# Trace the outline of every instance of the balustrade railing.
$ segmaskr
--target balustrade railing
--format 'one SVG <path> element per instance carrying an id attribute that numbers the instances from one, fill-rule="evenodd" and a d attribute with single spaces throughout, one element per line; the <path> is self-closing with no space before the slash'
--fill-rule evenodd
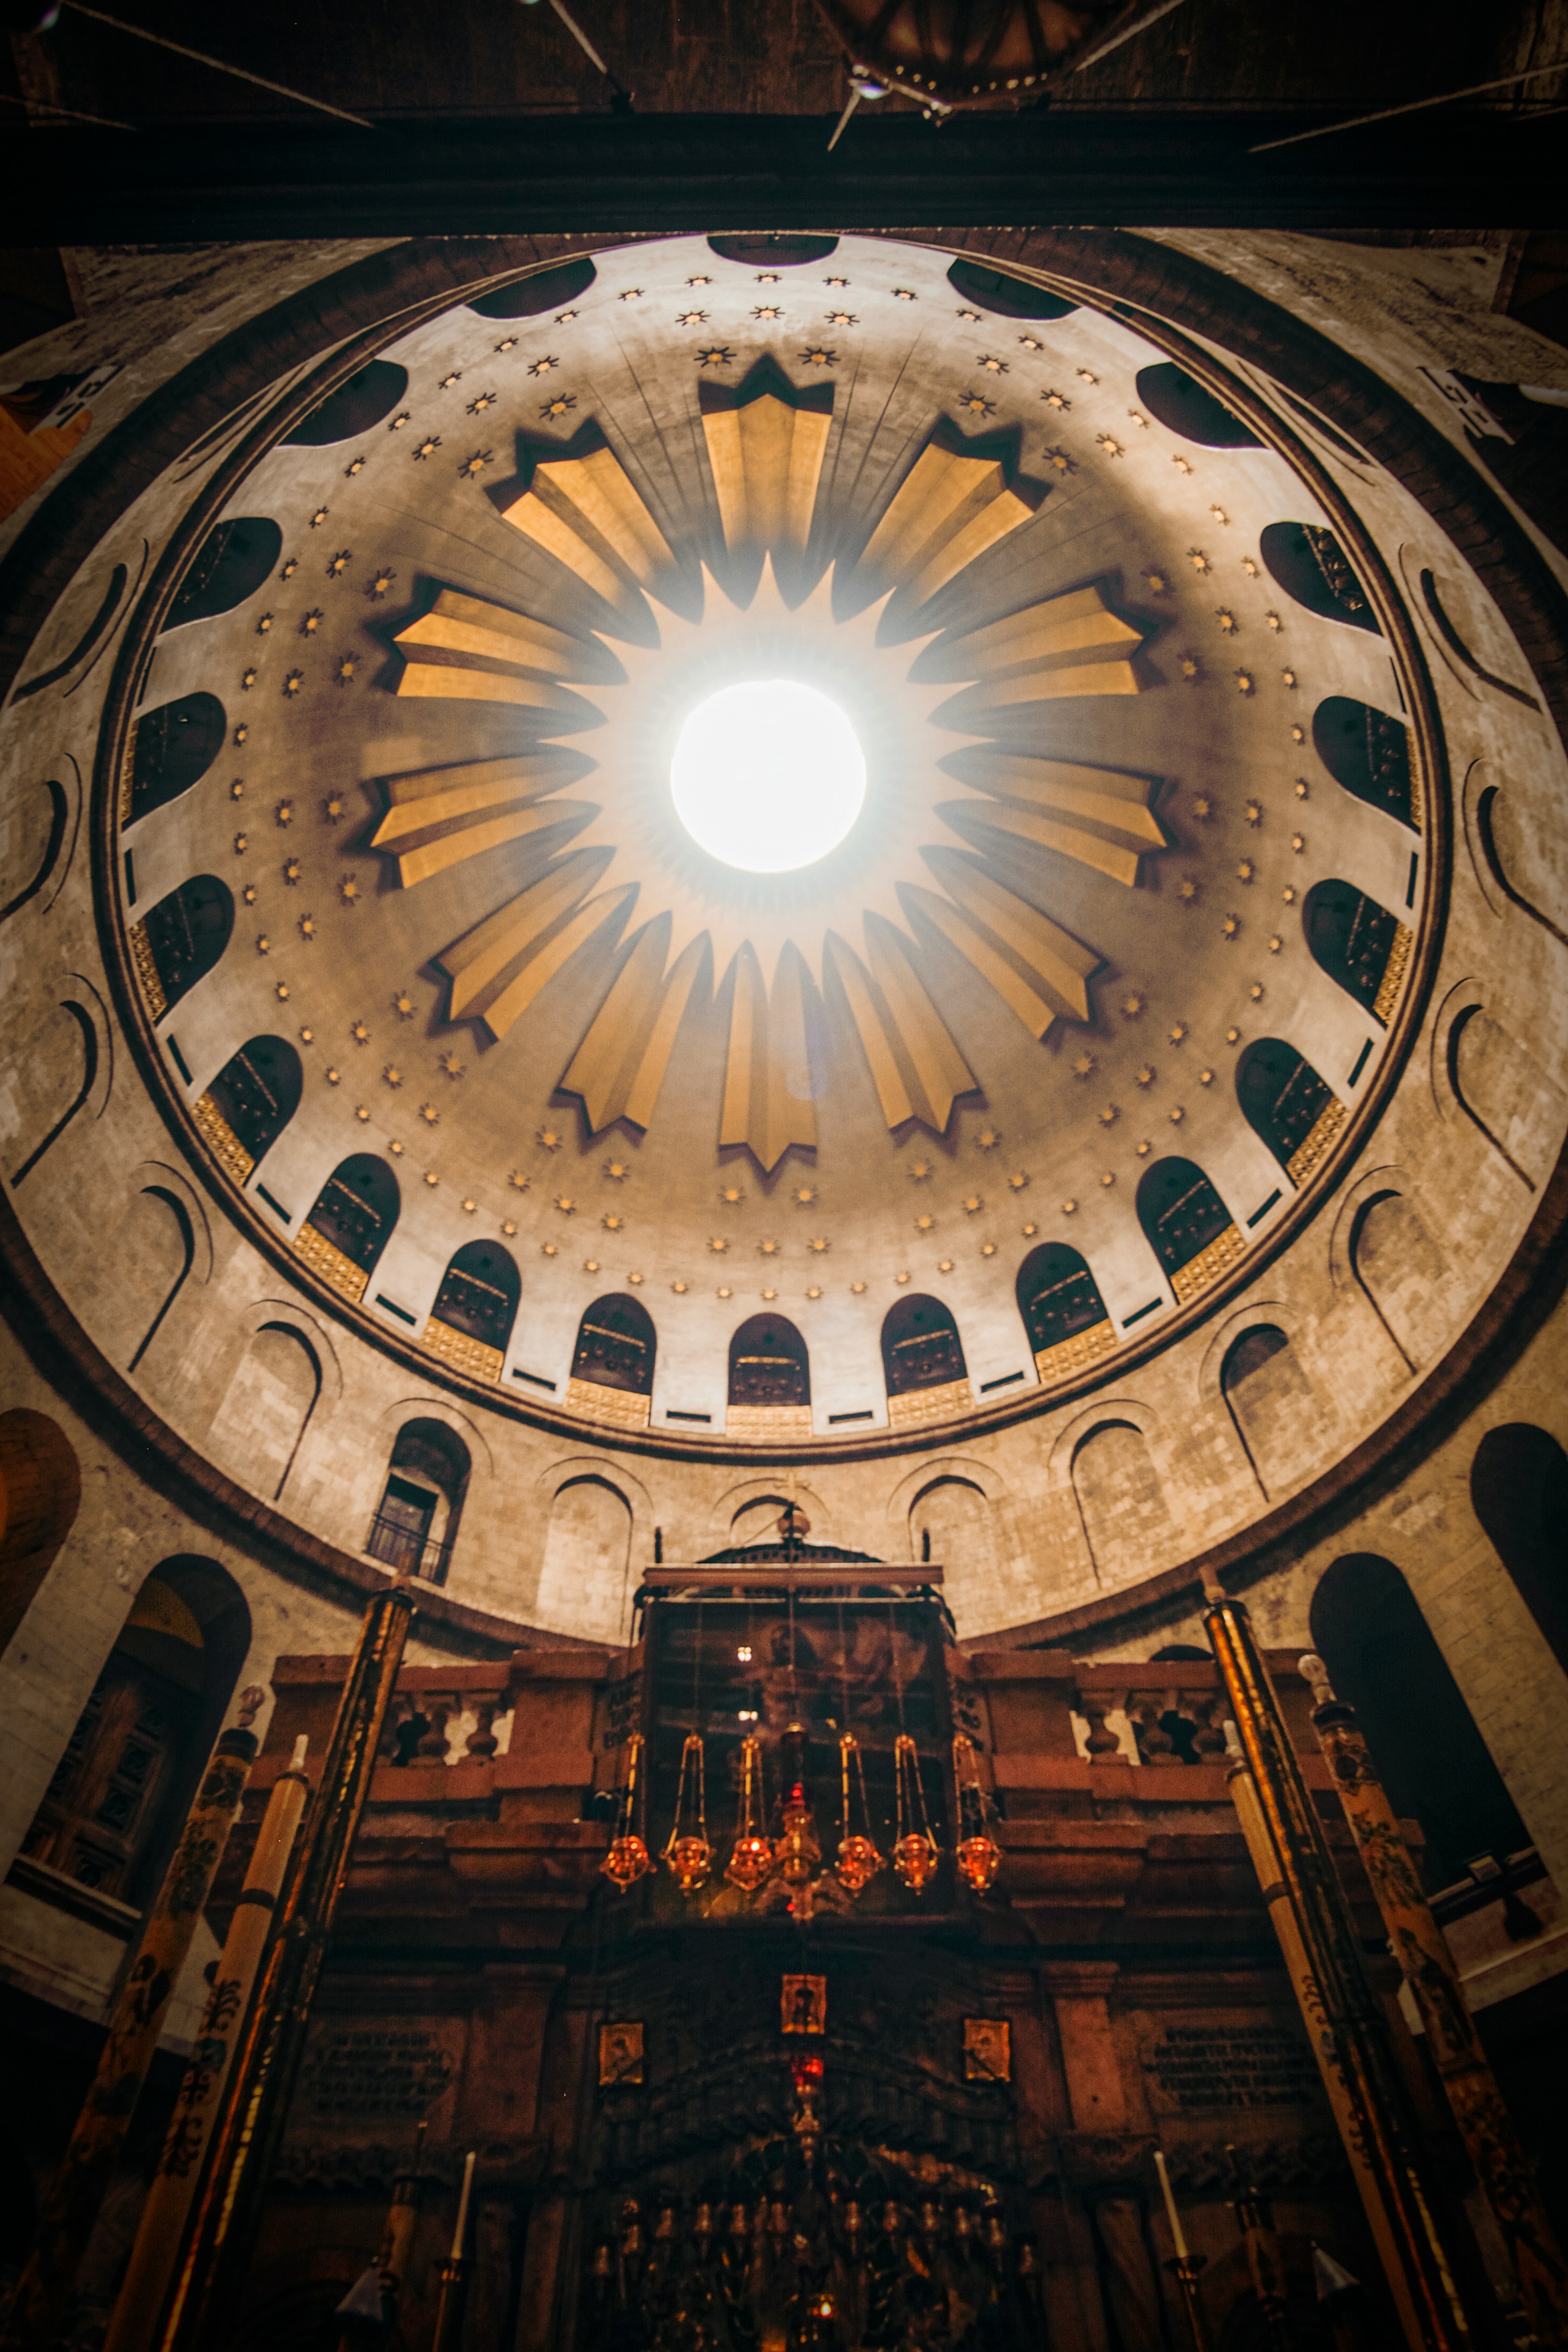
<path id="1" fill-rule="evenodd" d="M 441 1586 L 446 1582 L 449 1566 L 451 1547 L 448 1541 L 433 1541 L 380 1511 L 374 1519 L 365 1549 L 372 1558 L 398 1570 Z"/>

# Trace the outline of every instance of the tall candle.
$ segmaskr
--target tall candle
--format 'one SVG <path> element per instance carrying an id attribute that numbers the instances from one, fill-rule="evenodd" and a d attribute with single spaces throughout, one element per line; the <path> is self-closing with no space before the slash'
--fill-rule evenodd
<path id="1" fill-rule="evenodd" d="M 476 2151 L 470 2150 L 466 2158 L 451 2254 L 453 2262 L 459 2261 L 462 2256 L 466 2233 L 468 2212 L 476 2162 Z"/>
<path id="2" fill-rule="evenodd" d="M 1188 2257 L 1188 2248 L 1182 2227 L 1167 2169 L 1163 2150 L 1154 2150 L 1154 2160 L 1159 2177 L 1176 2255 L 1179 2260 L 1185 2261 Z"/>

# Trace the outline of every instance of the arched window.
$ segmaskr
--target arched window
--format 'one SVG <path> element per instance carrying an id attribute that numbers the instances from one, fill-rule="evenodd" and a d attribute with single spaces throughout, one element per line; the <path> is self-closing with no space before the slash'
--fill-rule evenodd
<path id="1" fill-rule="evenodd" d="M 1330 696 L 1314 711 L 1312 729 L 1314 750 L 1332 777 L 1352 795 L 1388 814 L 1411 829 L 1417 830 L 1408 732 L 1403 721 L 1354 698 Z"/>
<path id="2" fill-rule="evenodd" d="M 1386 1026 L 1395 1005 L 1408 961 L 1412 935 L 1388 909 L 1337 877 L 1321 881 L 1310 887 L 1302 908 L 1302 924 L 1309 950 L 1316 963 L 1382 1025 Z"/>
<path id="3" fill-rule="evenodd" d="M 1300 1459 L 1300 1428 L 1311 1409 L 1311 1393 L 1287 1333 L 1276 1325 L 1258 1324 L 1242 1333 L 1226 1349 L 1221 1368 L 1221 1389 L 1237 1434 L 1266 1496 L 1271 1492 L 1271 1481 L 1288 1477 Z"/>
<path id="4" fill-rule="evenodd" d="M 47 1895 L 56 1874 L 140 1909 L 155 1892 L 216 1738 L 251 1640 L 250 1614 L 237 1584 L 215 1562 L 197 1557 L 165 1559 L 147 1576 L 62 1757 L 22 1847 L 36 1870 L 26 1874 L 28 1891 Z"/>
<path id="5" fill-rule="evenodd" d="M 130 789 L 124 821 L 131 824 L 191 790 L 211 766 L 225 740 L 227 719 L 223 704 L 211 692 L 196 691 L 161 705 L 137 720 L 132 747 Z"/>
<path id="6" fill-rule="evenodd" d="M 1257 436 L 1226 405 L 1175 362 L 1166 362 L 1145 366 L 1135 377 L 1137 400 L 1163 425 L 1199 446 L 1232 448 L 1262 446 Z"/>
<path id="7" fill-rule="evenodd" d="M 226 1063 L 195 1106 L 195 1118 L 227 1171 L 243 1184 L 297 1110 L 302 1089 L 302 1066 L 293 1045 L 273 1034 L 251 1038 Z"/>
<path id="8" fill-rule="evenodd" d="M 296 1246 L 310 1265 L 346 1297 L 359 1299 L 397 1221 L 401 1196 L 395 1174 L 384 1160 L 362 1153 L 341 1161 L 322 1188 L 296 1237 Z"/>
<path id="9" fill-rule="evenodd" d="M 408 387 L 407 371 L 397 363 L 377 358 L 366 363 L 314 408 L 284 439 L 283 446 L 323 446 L 356 437 L 381 423 L 403 399 Z"/>
<path id="10" fill-rule="evenodd" d="M 76 1452 L 54 1420 L 30 1408 L 16 1407 L 0 1413 L 0 1652 L 5 1648 L 26 1615 L 74 1521 L 80 1501 L 81 1477 Z"/>
<path id="11" fill-rule="evenodd" d="M 1093 1276 L 1081 1255 L 1061 1243 L 1040 1244 L 1026 1255 L 1016 1278 L 1016 1299 L 1041 1378 L 1062 1376 L 1090 1360 L 1114 1341 L 1114 1329 Z"/>
<path id="12" fill-rule="evenodd" d="M 1345 1108 L 1306 1058 L 1283 1040 L 1269 1038 L 1255 1040 L 1244 1048 L 1237 1065 L 1236 1089 L 1242 1114 L 1297 1185 L 1303 1184 L 1324 1158 L 1346 1116 Z"/>
<path id="13" fill-rule="evenodd" d="M 881 1348 L 891 1425 L 900 1426 L 908 1422 L 959 1409 L 969 1402 L 966 1363 L 956 1324 L 951 1312 L 932 1297 L 918 1293 L 898 1300 L 883 1320 Z"/>
<path id="14" fill-rule="evenodd" d="M 216 966 L 232 937 L 235 901 L 226 885 L 216 877 L 202 874 L 185 882 L 156 904 L 131 933 L 132 953 L 154 1021 L 162 1018 L 200 980 Z"/>
<path id="15" fill-rule="evenodd" d="M 718 257 L 752 268 L 798 268 L 831 257 L 838 242 L 837 236 L 767 233 L 748 235 L 711 236 L 708 238 L 710 247 Z"/>
<path id="16" fill-rule="evenodd" d="M 1136 1203 L 1141 1224 L 1179 1303 L 1194 1297 L 1242 1254 L 1243 1239 L 1210 1180 L 1194 1161 L 1173 1156 L 1155 1162 L 1146 1171 L 1138 1186 Z"/>
<path id="17" fill-rule="evenodd" d="M 471 1468 L 470 1454 L 462 1440 L 444 1423 L 426 1417 L 407 1422 L 399 1433 L 391 1455 L 387 1479 L 366 1546 L 369 1555 L 402 1573 L 445 1584 Z"/>
<path id="18" fill-rule="evenodd" d="M 597 272 L 593 260 L 583 257 L 498 288 L 472 299 L 466 307 L 483 318 L 503 320 L 542 315 L 576 301 L 595 281 Z"/>
<path id="19" fill-rule="evenodd" d="M 1396 1814 L 1418 1819 L 1427 1838 L 1426 1878 L 1438 1888 L 1460 1879 L 1471 1859 L 1488 1853 L 1500 1860 L 1530 1844 L 1529 1835 L 1449 1668 L 1402 1572 L 1384 1557 L 1356 1554 L 1334 1560 L 1319 1583 L 1310 1612 L 1310 1635 L 1339 1696 L 1354 1707 Z"/>
<path id="20" fill-rule="evenodd" d="M 282 536 L 279 525 L 272 518 L 241 517 L 219 522 L 203 543 L 181 583 L 164 626 L 168 629 L 227 613 L 249 597 L 268 578 L 281 553 Z"/>
<path id="21" fill-rule="evenodd" d="M 1568 1555 L 1564 1532 L 1568 1528 L 1568 1454 L 1550 1433 L 1531 1424 L 1513 1423 L 1489 1430 L 1478 1447 L 1471 1471 L 1471 1500 L 1478 1518 L 1560 1664 L 1568 1673 Z"/>
<path id="22" fill-rule="evenodd" d="M 475 1241 L 459 1248 L 447 1265 L 424 1337 L 424 1345 L 460 1371 L 491 1381 L 500 1380 L 521 1293 L 521 1281 L 515 1263 L 506 1250 L 497 1244 Z"/>
<path id="23" fill-rule="evenodd" d="M 623 1294 L 609 1294 L 595 1301 L 582 1318 L 572 1365 L 572 1380 L 642 1397 L 651 1397 L 658 1342 L 652 1319 L 638 1300 Z"/>
<path id="24" fill-rule="evenodd" d="M 734 1333 L 730 1346 L 728 1399 L 730 1407 L 810 1407 L 809 1361 L 805 1343 L 795 1327 L 785 1318 L 763 1315 L 749 1318 Z"/>
<path id="25" fill-rule="evenodd" d="M 958 258 L 949 267 L 948 280 L 962 299 L 989 313 L 1011 319 L 1050 320 L 1065 317 L 1079 307 L 1068 299 L 1026 281 L 965 258 Z"/>
<path id="26" fill-rule="evenodd" d="M 1325 528 L 1294 521 L 1276 521 L 1266 526 L 1261 533 L 1260 552 L 1270 575 L 1292 600 L 1315 614 L 1380 635 L 1370 602 L 1333 531 Z"/>

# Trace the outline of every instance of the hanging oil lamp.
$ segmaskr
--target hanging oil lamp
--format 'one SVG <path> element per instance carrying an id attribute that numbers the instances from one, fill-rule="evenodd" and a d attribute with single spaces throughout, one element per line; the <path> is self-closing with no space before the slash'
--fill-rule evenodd
<path id="1" fill-rule="evenodd" d="M 842 1828 L 836 1866 L 837 1878 L 851 1896 L 857 1896 L 883 1866 L 883 1859 L 869 1834 L 869 1820 L 864 1781 L 863 1763 L 858 1739 L 847 1732 L 840 1737 Z M 858 1829 L 855 1828 L 852 1814 L 852 1779 L 858 1796 Z"/>
<path id="2" fill-rule="evenodd" d="M 706 1829 L 704 1748 L 701 1737 L 694 1733 L 686 1737 L 682 1750 L 674 1821 L 663 1856 L 683 1895 L 690 1896 L 706 1884 L 711 1872 L 712 1852 Z"/>
<path id="3" fill-rule="evenodd" d="M 782 1745 L 784 1791 L 781 1808 L 781 1833 L 774 1851 L 780 1875 L 787 1885 L 798 1892 L 813 1883 L 821 1868 L 821 1852 L 805 1780 L 805 1727 L 795 1721 L 787 1726 Z"/>
<path id="4" fill-rule="evenodd" d="M 733 1850 L 724 1874 L 728 1883 L 749 1895 L 765 1881 L 773 1865 L 773 1847 L 763 1832 L 762 1761 L 761 1741 L 752 1735 L 742 1742 L 736 1833 Z"/>
<path id="5" fill-rule="evenodd" d="M 626 1787 L 622 1792 L 616 1833 L 599 1867 L 619 1891 L 626 1892 L 652 1867 L 646 1843 L 639 1831 L 642 1799 L 639 1770 L 644 1742 L 641 1735 L 633 1735 L 627 1742 L 627 1770 Z"/>
<path id="6" fill-rule="evenodd" d="M 954 1858 L 965 1880 L 976 1894 L 985 1894 L 994 1882 L 1004 1858 L 1002 1849 L 989 1832 L 989 1808 L 973 1745 L 968 1737 L 960 1733 L 952 1741 L 955 1800 L 955 1822 L 960 1832 Z"/>
<path id="7" fill-rule="evenodd" d="M 900 1879 L 918 1896 L 936 1873 L 941 1854 L 930 1825 L 915 1742 L 911 1736 L 900 1732 L 895 1740 L 895 1764 L 897 1803 L 896 1819 L 897 1835 L 893 1852 L 894 1869 Z"/>

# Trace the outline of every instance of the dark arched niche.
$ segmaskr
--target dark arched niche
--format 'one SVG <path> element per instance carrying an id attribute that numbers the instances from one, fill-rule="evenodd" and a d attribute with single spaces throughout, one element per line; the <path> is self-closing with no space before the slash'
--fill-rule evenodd
<path id="1" fill-rule="evenodd" d="M 1158 422 L 1198 446 L 1224 448 L 1261 447 L 1258 436 L 1212 393 L 1174 362 L 1163 362 L 1140 369 L 1135 380 L 1136 397 Z"/>
<path id="2" fill-rule="evenodd" d="M 383 1159 L 361 1153 L 341 1161 L 322 1188 L 304 1222 L 365 1275 L 373 1270 L 395 1225 L 400 1211 L 400 1192 L 395 1174 Z"/>
<path id="3" fill-rule="evenodd" d="M 625 1294 L 608 1294 L 595 1301 L 582 1318 L 573 1360 L 572 1378 L 635 1394 L 651 1395 L 658 1342 L 652 1319 L 639 1301 Z"/>
<path id="4" fill-rule="evenodd" d="M 966 1379 L 967 1368 L 955 1320 L 947 1307 L 929 1295 L 915 1294 L 897 1301 L 885 1318 L 880 1339 L 887 1391 L 889 1396 L 908 1394 Z"/>
<path id="5" fill-rule="evenodd" d="M 805 1406 L 810 1403 L 809 1360 L 805 1342 L 796 1328 L 784 1318 L 763 1315 L 751 1318 L 739 1328 L 731 1339 L 729 1358 L 728 1403 L 731 1406 Z"/>
<path id="6" fill-rule="evenodd" d="M 132 751 L 132 771 L 127 823 L 133 823 L 188 792 L 210 768 L 226 739 L 226 719 L 223 704 L 210 692 L 197 691 L 179 698 L 143 715 L 137 722 Z"/>
<path id="7" fill-rule="evenodd" d="M 1302 925 L 1310 952 L 1321 969 L 1385 1027 L 1391 1004 L 1379 1006 L 1384 982 L 1402 929 L 1395 916 L 1346 881 L 1333 877 L 1312 885 L 1302 905 Z"/>
<path id="8" fill-rule="evenodd" d="M 1107 1321 L 1107 1310 L 1093 1276 L 1081 1255 L 1062 1243 L 1047 1243 L 1032 1249 L 1019 1269 L 1016 1287 L 1018 1307 L 1034 1354 L 1039 1355 Z"/>
<path id="9" fill-rule="evenodd" d="M 1471 1468 L 1471 1498 L 1475 1514 L 1560 1664 L 1568 1673 L 1568 1454 L 1551 1433 L 1531 1424 L 1509 1423 L 1487 1432 L 1478 1448 Z"/>
<path id="10" fill-rule="evenodd" d="M 370 361 L 322 401 L 284 439 L 283 446 L 324 446 L 359 436 L 382 422 L 406 394 L 408 372 L 397 363 L 379 359 Z"/>
<path id="11" fill-rule="evenodd" d="M 1300 1053 L 1283 1040 L 1265 1037 L 1247 1045 L 1237 1061 L 1236 1077 L 1237 1099 L 1246 1119 L 1296 1182 L 1303 1180 L 1306 1172 L 1293 1164 L 1321 1118 L 1338 1099 L 1322 1078 Z"/>
<path id="12" fill-rule="evenodd" d="M 950 284 L 961 299 L 987 312 L 1010 319 L 1052 320 L 1065 317 L 1079 307 L 1070 300 L 1031 283 L 962 257 L 952 264 L 947 274 Z"/>
<path id="13" fill-rule="evenodd" d="M 1369 600 L 1334 533 L 1327 528 L 1283 520 L 1265 526 L 1260 537 L 1260 552 L 1270 575 L 1293 601 L 1318 616 L 1381 635 Z"/>
<path id="14" fill-rule="evenodd" d="M 440 1421 L 421 1417 L 402 1425 L 390 1457 L 387 1477 L 366 1548 L 372 1556 L 402 1573 L 416 1575 L 440 1585 L 446 1582 L 471 1470 L 471 1456 L 462 1439 Z"/>
<path id="15" fill-rule="evenodd" d="M 1312 719 L 1312 740 L 1318 756 L 1336 782 L 1355 797 L 1416 831 L 1408 730 L 1404 722 L 1358 699 L 1333 695 L 1318 705 Z"/>
<path id="16" fill-rule="evenodd" d="M 1426 1878 L 1436 1888 L 1461 1879 L 1471 1859 L 1486 1853 L 1500 1859 L 1530 1844 L 1529 1835 L 1456 1681 L 1401 1570 L 1381 1555 L 1353 1554 L 1333 1561 L 1318 1584 L 1310 1612 L 1310 1635 L 1339 1696 L 1354 1707 L 1396 1814 L 1418 1820 L 1427 1839 Z"/>
<path id="17" fill-rule="evenodd" d="M 0 1414 L 0 1651 L 4 1650 L 18 1628 L 74 1521 L 80 1501 L 80 1473 L 75 1450 L 58 1426 L 50 1417 L 28 1408 L 14 1408 Z"/>
<path id="18" fill-rule="evenodd" d="M 252 1639 L 249 1612 L 238 1585 L 216 1561 L 198 1556 L 180 1556 L 162 1561 L 144 1580 L 24 1842 L 24 1853 L 76 1881 L 139 1908 L 150 1899 L 160 1882 L 227 1707 Z"/>
<path id="19" fill-rule="evenodd" d="M 475 1242 L 460 1246 L 448 1263 L 432 1312 L 434 1319 L 505 1355 L 521 1296 L 521 1277 L 511 1255 L 497 1243 Z"/>
<path id="20" fill-rule="evenodd" d="M 471 300 L 467 307 L 478 315 L 492 320 L 507 320 L 539 316 L 576 301 L 594 283 L 597 274 L 594 261 L 584 257 L 498 288 Z"/>
<path id="21" fill-rule="evenodd" d="M 1173 1276 L 1229 1228 L 1234 1220 L 1210 1181 L 1197 1164 L 1184 1158 L 1172 1157 L 1154 1162 L 1141 1179 L 1135 1201 L 1142 1227 L 1167 1276 Z"/>
<path id="22" fill-rule="evenodd" d="M 232 937 L 235 901 L 227 887 L 219 877 L 202 874 L 181 885 L 151 909 L 142 923 L 153 975 L 163 1001 L 153 1004 L 154 1019 L 160 1018 L 216 966 Z"/>
<path id="23" fill-rule="evenodd" d="M 279 524 L 267 517 L 240 517 L 219 522 L 203 543 L 184 579 L 170 611 L 165 629 L 227 613 L 249 597 L 266 581 L 281 554 L 282 537 Z"/>
<path id="24" fill-rule="evenodd" d="M 254 1166 L 272 1146 L 298 1108 L 302 1089 L 302 1068 L 299 1054 L 289 1042 L 273 1034 L 248 1039 L 211 1082 L 206 1093 Z"/>
<path id="25" fill-rule="evenodd" d="M 800 267 L 829 258 L 839 242 L 836 236 L 767 233 L 755 235 L 720 235 L 708 237 L 709 248 L 721 258 L 755 268 L 774 268 Z"/>

